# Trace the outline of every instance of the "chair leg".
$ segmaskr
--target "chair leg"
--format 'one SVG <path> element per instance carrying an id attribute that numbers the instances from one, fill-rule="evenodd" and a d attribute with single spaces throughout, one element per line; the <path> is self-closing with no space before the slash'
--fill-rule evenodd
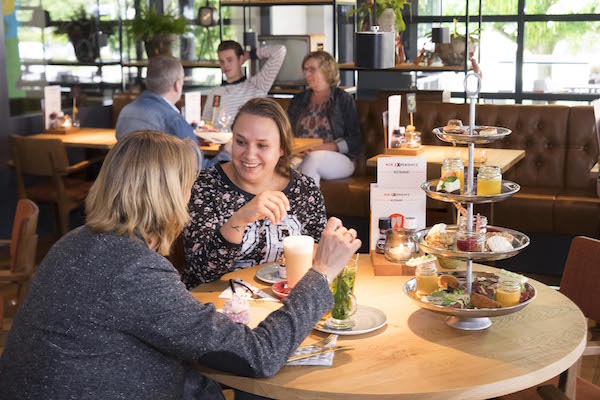
<path id="1" fill-rule="evenodd" d="M 69 230 L 69 214 L 68 210 L 64 207 L 58 206 L 58 212 L 59 220 L 60 232 L 61 236 L 64 236 Z"/>

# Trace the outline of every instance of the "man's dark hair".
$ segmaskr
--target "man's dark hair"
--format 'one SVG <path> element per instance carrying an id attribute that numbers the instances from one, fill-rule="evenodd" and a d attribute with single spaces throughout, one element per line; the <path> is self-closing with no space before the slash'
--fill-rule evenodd
<path id="1" fill-rule="evenodd" d="M 242 47 L 238 42 L 230 40 L 225 40 L 227 41 L 222 41 L 218 47 L 218 52 L 220 52 L 228 50 L 233 50 L 237 57 L 243 56 L 244 52 L 244 51 Z"/>

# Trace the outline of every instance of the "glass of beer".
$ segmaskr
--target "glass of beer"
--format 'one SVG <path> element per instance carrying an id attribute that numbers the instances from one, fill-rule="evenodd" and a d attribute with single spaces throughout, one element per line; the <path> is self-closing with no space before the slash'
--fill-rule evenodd
<path id="1" fill-rule="evenodd" d="M 312 237 L 303 235 L 295 235 L 284 238 L 283 242 L 285 261 L 285 266 L 287 275 L 288 287 L 291 289 L 297 284 L 312 266 L 314 244 L 314 240 Z"/>
<path id="2" fill-rule="evenodd" d="M 334 305 L 331 311 L 331 315 L 326 322 L 326 326 L 332 329 L 345 330 L 350 329 L 355 325 L 355 321 L 351 318 L 355 313 L 357 309 L 357 303 L 356 298 L 353 293 L 355 280 L 358 264 L 358 253 L 350 259 L 343 271 L 334 279 L 331 285 L 331 290 L 334 297 Z"/>

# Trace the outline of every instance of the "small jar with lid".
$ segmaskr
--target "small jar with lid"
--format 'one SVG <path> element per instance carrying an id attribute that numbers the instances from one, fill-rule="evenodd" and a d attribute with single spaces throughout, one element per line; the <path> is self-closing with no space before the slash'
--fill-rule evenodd
<path id="1" fill-rule="evenodd" d="M 460 185 L 460 192 L 464 194 L 464 166 L 463 162 L 461 158 L 447 158 L 443 160 L 441 171 L 441 177 L 442 179 L 449 176 L 455 176 L 459 179 Z"/>
<path id="2" fill-rule="evenodd" d="M 496 166 L 482 166 L 479 170 L 477 177 L 477 196 L 485 196 L 501 194 L 502 178 L 502 174 L 500 168 Z"/>
<path id="3" fill-rule="evenodd" d="M 391 219 L 388 217 L 379 218 L 379 236 L 376 245 L 376 249 L 375 249 L 377 253 L 384 254 L 385 252 L 386 232 L 391 229 Z"/>
<path id="4" fill-rule="evenodd" d="M 459 217 L 458 230 L 456 236 L 456 242 L 457 250 L 467 252 L 483 252 L 484 250 L 485 238 L 487 230 L 487 217 L 478 214 L 473 217 L 471 229 L 468 228 L 467 217 L 462 215 Z"/>
<path id="5" fill-rule="evenodd" d="M 404 127 L 400 127 L 393 130 L 392 137 L 390 147 L 393 148 L 401 148 L 405 141 L 405 129 Z"/>
<path id="6" fill-rule="evenodd" d="M 519 304 L 521 295 L 521 286 L 519 282 L 514 280 L 505 279 L 500 281 L 497 285 L 496 292 L 496 300 L 501 306 L 503 308 L 515 306 Z"/>
<path id="7" fill-rule="evenodd" d="M 409 134 L 407 131 L 406 136 L 406 147 L 411 148 L 417 148 L 422 145 L 421 144 L 421 132 L 417 131 L 414 131 Z"/>
<path id="8" fill-rule="evenodd" d="M 426 296 L 439 289 L 438 280 L 437 269 L 434 262 L 419 265 L 416 269 L 415 273 L 417 294 L 419 296 Z"/>

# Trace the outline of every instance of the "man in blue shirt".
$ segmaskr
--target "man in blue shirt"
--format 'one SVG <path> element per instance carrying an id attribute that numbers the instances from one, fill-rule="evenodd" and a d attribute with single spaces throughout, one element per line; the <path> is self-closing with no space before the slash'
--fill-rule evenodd
<path id="1" fill-rule="evenodd" d="M 136 100 L 124 107 L 119 114 L 116 126 L 116 137 L 118 141 L 129 133 L 138 130 L 153 130 L 167 133 L 182 139 L 189 138 L 196 142 L 197 140 L 193 129 L 180 113 L 174 104 L 181 98 L 184 79 L 184 72 L 180 61 L 175 57 L 163 55 L 151 58 L 148 63 L 146 82 L 147 89 Z M 206 159 L 202 153 L 202 167 L 206 168 L 215 163 Z"/>

